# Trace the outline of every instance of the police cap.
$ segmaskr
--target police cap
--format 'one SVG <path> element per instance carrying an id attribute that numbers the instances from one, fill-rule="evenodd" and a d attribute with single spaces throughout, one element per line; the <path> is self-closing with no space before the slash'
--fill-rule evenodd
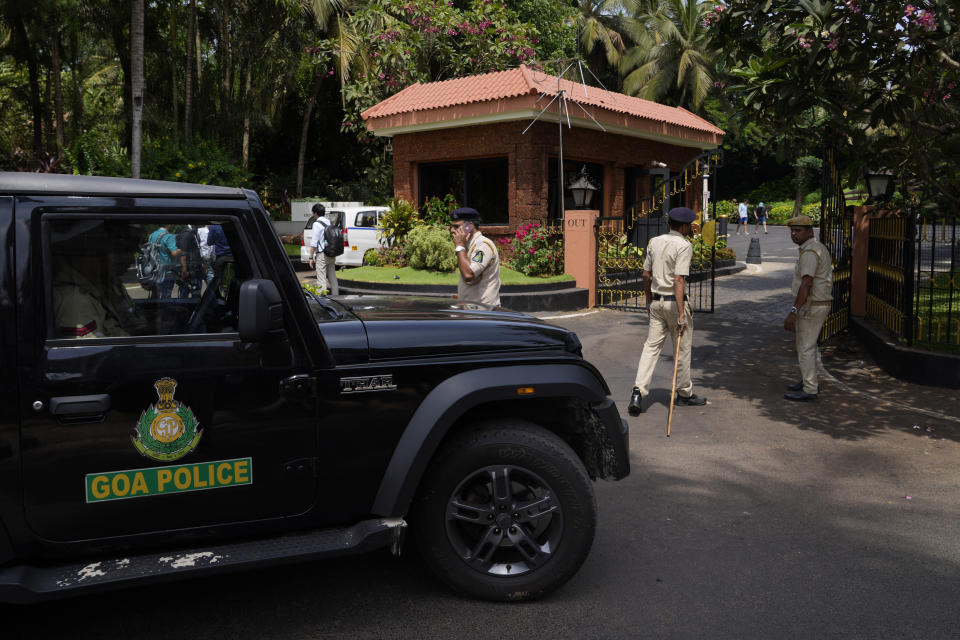
<path id="1" fill-rule="evenodd" d="M 462 220 L 480 224 L 482 220 L 477 210 L 470 207 L 462 207 L 455 210 L 450 213 L 450 220 L 455 221 Z"/>
<path id="2" fill-rule="evenodd" d="M 786 225 L 792 227 L 811 227 L 811 228 L 815 226 L 811 218 L 805 215 L 800 215 L 791 218 L 787 221 Z"/>
<path id="3" fill-rule="evenodd" d="M 676 207 L 669 211 L 668 215 L 671 220 L 681 223 L 692 223 L 697 219 L 697 215 L 690 209 L 686 207 Z"/>

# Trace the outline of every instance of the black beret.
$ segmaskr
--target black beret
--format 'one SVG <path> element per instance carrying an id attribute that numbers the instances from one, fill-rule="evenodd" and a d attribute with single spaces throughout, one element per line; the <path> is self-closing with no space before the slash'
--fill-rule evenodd
<path id="1" fill-rule="evenodd" d="M 460 220 L 481 223 L 482 221 L 480 215 L 474 208 L 468 207 L 463 207 L 455 210 L 450 213 L 450 219 L 454 221 Z"/>
<path id="2" fill-rule="evenodd" d="M 676 207 L 669 211 L 668 215 L 671 220 L 682 223 L 692 223 L 697 219 L 697 215 L 690 209 L 686 207 Z"/>

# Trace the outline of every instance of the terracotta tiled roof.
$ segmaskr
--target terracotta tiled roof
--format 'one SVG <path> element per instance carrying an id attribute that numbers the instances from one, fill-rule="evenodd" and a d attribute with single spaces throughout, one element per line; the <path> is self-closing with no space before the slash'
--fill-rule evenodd
<path id="1" fill-rule="evenodd" d="M 413 84 L 364 112 L 362 116 L 365 121 L 399 115 L 489 102 L 494 109 L 494 102 L 529 94 L 546 96 L 537 103 L 541 109 L 558 92 L 558 78 L 522 65 L 515 69 L 424 84 Z M 674 126 L 722 136 L 724 132 L 707 121 L 684 109 L 665 105 L 561 79 L 559 87 L 568 97 L 586 107 L 591 106 L 604 110 Z M 571 116 L 583 115 L 575 105 L 570 105 Z"/>

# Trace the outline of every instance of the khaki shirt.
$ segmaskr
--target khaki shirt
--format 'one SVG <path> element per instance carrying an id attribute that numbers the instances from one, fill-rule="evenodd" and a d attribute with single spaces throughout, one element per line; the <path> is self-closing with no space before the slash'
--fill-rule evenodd
<path id="1" fill-rule="evenodd" d="M 461 273 L 458 287 L 458 300 L 466 302 L 477 302 L 494 306 L 500 306 L 500 269 L 499 256 L 496 248 L 492 241 L 476 231 L 471 238 L 469 246 L 466 250 L 470 263 L 470 267 L 475 277 L 473 281 L 469 283 L 465 282 Z"/>
<path id="2" fill-rule="evenodd" d="M 651 293 L 662 295 L 674 295 L 674 275 L 689 276 L 690 264 L 693 253 L 691 242 L 677 231 L 672 230 L 667 233 L 653 238 L 649 241 L 642 269 L 651 273 Z"/>
<path id="3" fill-rule="evenodd" d="M 811 276 L 814 284 L 808 297 L 808 302 L 823 302 L 832 300 L 832 285 L 833 279 L 832 259 L 827 247 L 812 237 L 799 246 L 799 256 L 796 265 L 792 285 L 792 294 L 796 297 L 804 276 Z"/>
<path id="4" fill-rule="evenodd" d="M 53 289 L 54 314 L 57 338 L 85 338 L 123 336 L 130 335 L 122 324 L 126 313 L 117 307 L 119 294 L 112 295 L 92 283 L 88 278 L 69 265 L 60 265 L 54 278 Z"/>

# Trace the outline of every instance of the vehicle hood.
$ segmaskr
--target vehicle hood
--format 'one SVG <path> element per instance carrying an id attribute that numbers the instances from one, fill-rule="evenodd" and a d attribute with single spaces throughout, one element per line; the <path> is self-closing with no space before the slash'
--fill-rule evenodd
<path id="1" fill-rule="evenodd" d="M 460 302 L 446 298 L 370 296 L 338 298 L 338 302 L 342 304 L 363 323 L 368 337 L 369 355 L 371 360 L 504 351 L 558 349 L 579 355 L 580 343 L 573 332 L 549 324 L 530 315 L 480 304 Z"/>

